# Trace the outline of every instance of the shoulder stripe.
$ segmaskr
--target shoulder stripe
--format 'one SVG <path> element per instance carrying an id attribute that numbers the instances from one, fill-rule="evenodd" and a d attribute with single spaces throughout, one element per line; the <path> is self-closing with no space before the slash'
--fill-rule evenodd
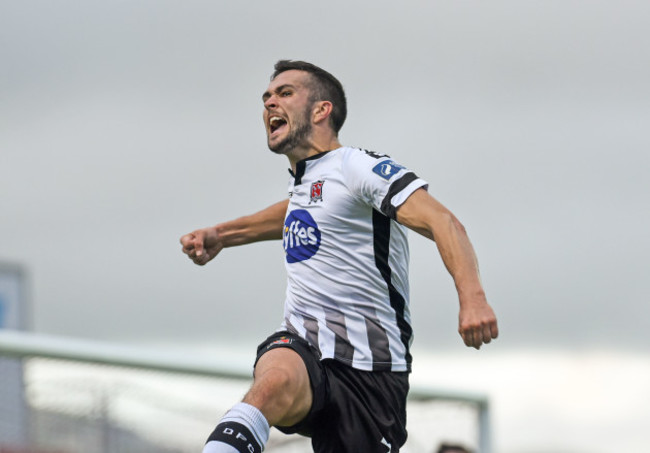
<path id="1" fill-rule="evenodd" d="M 414 172 L 409 172 L 404 174 L 401 178 L 393 182 L 389 188 L 389 189 L 381 204 L 381 209 L 383 213 L 391 219 L 395 219 L 396 215 L 396 208 L 390 203 L 393 197 L 400 192 L 419 177 Z"/>

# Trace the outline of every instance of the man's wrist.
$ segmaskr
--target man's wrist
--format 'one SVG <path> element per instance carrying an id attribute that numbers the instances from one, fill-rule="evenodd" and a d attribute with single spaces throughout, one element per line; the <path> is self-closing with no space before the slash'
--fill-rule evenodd
<path id="1" fill-rule="evenodd" d="M 486 295 L 482 287 L 478 287 L 468 288 L 458 288 L 459 302 L 461 307 L 482 304 L 486 304 L 487 300 Z"/>

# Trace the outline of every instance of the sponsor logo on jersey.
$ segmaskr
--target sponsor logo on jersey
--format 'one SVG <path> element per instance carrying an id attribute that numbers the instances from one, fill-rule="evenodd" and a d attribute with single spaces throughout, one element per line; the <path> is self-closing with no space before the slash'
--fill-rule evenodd
<path id="1" fill-rule="evenodd" d="M 389 180 L 397 173 L 401 170 L 405 168 L 391 160 L 385 160 L 376 165 L 373 169 L 373 172 L 385 179 Z"/>
<path id="2" fill-rule="evenodd" d="M 313 183 L 312 182 L 310 193 L 310 203 L 319 201 L 323 202 L 323 187 L 324 181 L 320 180 Z"/>
<path id="3" fill-rule="evenodd" d="M 318 251 L 321 241 L 321 233 L 316 222 L 307 210 L 302 209 L 298 209 L 290 212 L 286 219 L 283 234 L 283 244 L 286 255 L 286 259 L 288 263 L 294 263 L 309 259 Z"/>

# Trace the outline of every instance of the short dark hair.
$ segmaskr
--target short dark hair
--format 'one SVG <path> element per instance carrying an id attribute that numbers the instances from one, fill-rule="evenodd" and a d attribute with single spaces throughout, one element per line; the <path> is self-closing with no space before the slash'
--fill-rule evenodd
<path id="1" fill-rule="evenodd" d="M 311 76 L 312 82 L 309 87 L 311 94 L 310 100 L 313 102 L 320 101 L 330 101 L 333 106 L 332 112 L 330 116 L 330 123 L 337 134 L 343 125 L 347 115 L 347 105 L 345 93 L 342 85 L 333 75 L 321 68 L 308 62 L 289 60 L 279 60 L 274 67 L 275 70 L 271 77 L 271 80 L 275 79 L 280 73 L 290 70 L 298 70 L 308 72 Z"/>

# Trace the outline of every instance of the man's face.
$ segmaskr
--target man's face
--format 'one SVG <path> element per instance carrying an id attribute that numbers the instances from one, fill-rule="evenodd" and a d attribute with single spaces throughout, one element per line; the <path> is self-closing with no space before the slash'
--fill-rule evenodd
<path id="1" fill-rule="evenodd" d="M 308 79 L 310 75 L 303 71 L 289 70 L 279 74 L 269 85 L 267 91 L 263 94 L 264 108 L 263 116 L 267 134 L 268 148 L 279 154 L 286 154 L 296 147 L 306 144 L 311 134 L 312 129 L 311 118 L 311 103 L 309 99 Z"/>

